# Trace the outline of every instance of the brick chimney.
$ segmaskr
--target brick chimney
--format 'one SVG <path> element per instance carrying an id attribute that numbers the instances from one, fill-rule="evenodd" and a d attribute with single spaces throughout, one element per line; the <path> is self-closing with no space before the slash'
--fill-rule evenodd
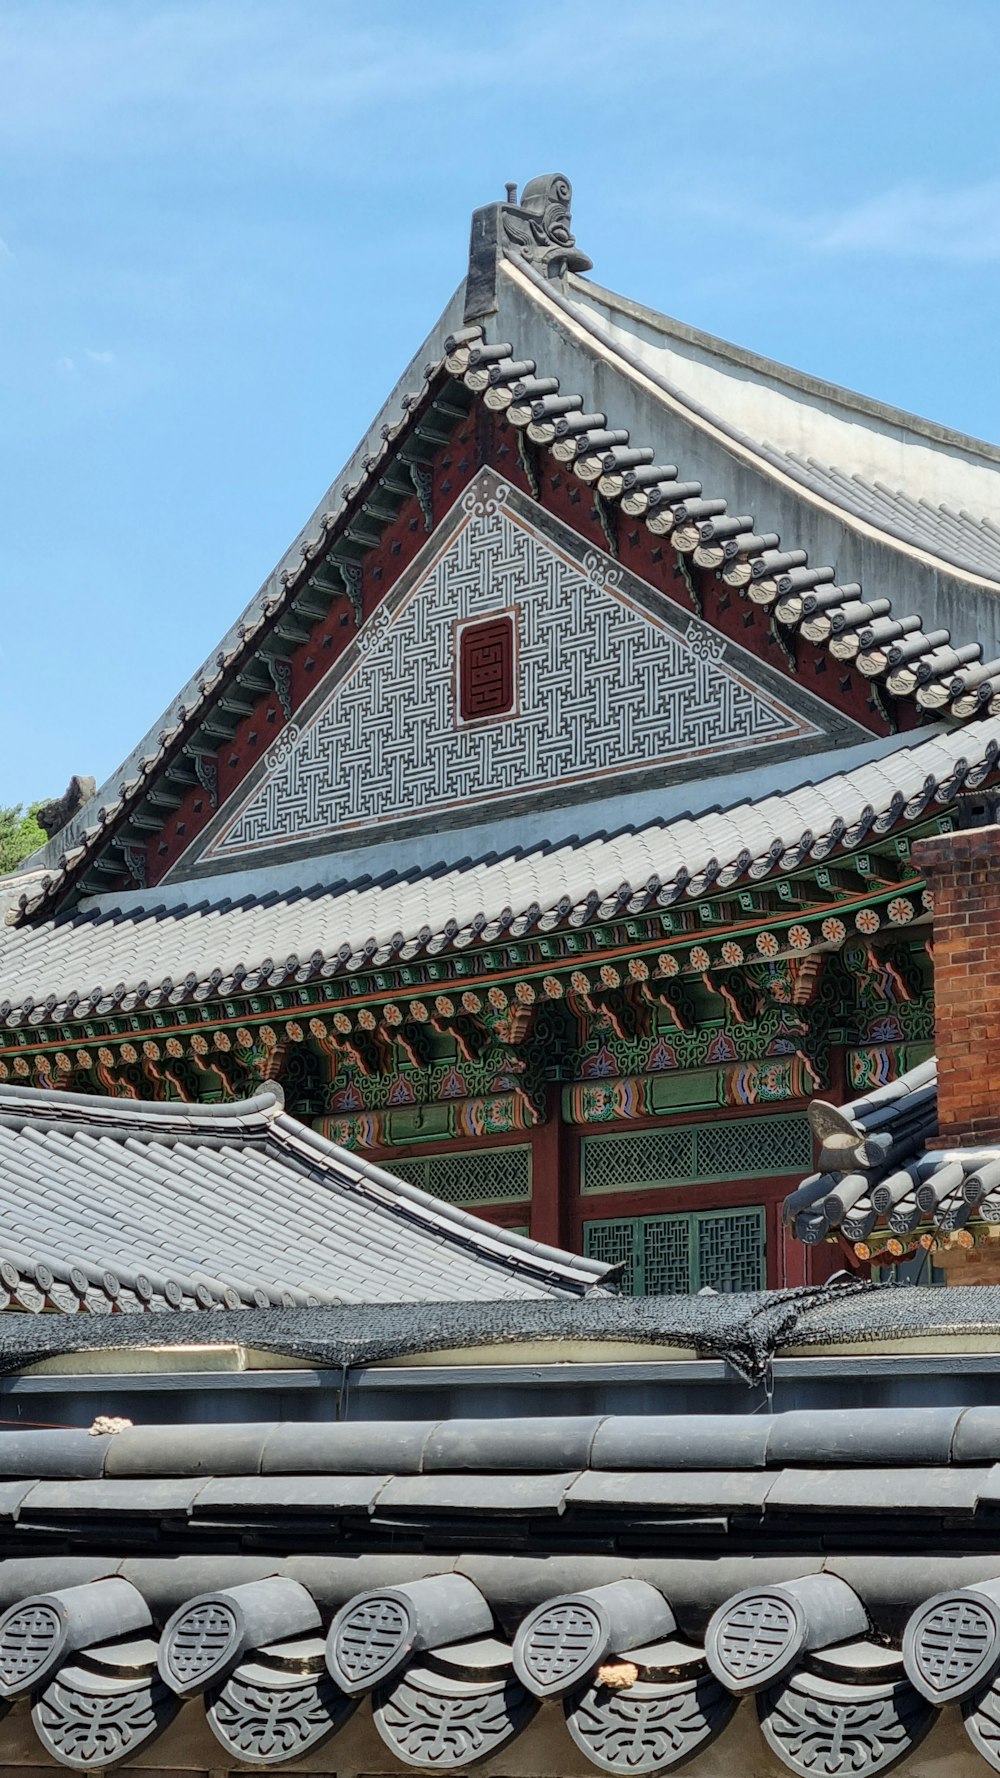
<path id="1" fill-rule="evenodd" d="M 1000 1145 L 1000 1082 L 996 1065 L 1000 1036 L 1000 825 L 970 828 L 915 842 L 912 855 L 933 895 L 935 1020 L 938 1073 L 938 1135 L 932 1147 Z"/>

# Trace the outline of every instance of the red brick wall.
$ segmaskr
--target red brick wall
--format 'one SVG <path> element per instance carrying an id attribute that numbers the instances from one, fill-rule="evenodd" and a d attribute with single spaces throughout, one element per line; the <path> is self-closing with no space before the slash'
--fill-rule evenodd
<path id="1" fill-rule="evenodd" d="M 1000 1142 L 1000 1079 L 996 1065 L 1000 1022 L 1000 826 L 988 826 L 935 837 L 914 844 L 913 856 L 934 896 L 934 974 L 939 1123 L 936 1147 Z"/>

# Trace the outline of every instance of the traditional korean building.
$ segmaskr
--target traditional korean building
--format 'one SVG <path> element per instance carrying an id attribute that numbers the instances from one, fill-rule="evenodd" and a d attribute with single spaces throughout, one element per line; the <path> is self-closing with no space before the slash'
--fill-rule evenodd
<path id="1" fill-rule="evenodd" d="M 151 1112 L 200 1116 L 280 1086 L 289 1116 L 410 1185 L 550 1249 L 573 1248 L 641 1293 L 801 1283 L 843 1263 L 836 1243 L 797 1241 L 780 1205 L 813 1164 L 807 1106 L 868 1096 L 928 1061 L 932 1048 L 930 897 L 916 842 L 950 834 L 1000 778 L 1000 451 L 718 341 L 596 285 L 571 230 L 569 182 L 552 176 L 475 212 L 467 273 L 320 506 L 215 652 L 105 786 L 82 785 L 48 816 L 53 839 L 12 884 L 0 940 L 0 1079 L 44 1089 L 152 1102 Z M 388 380 L 409 344 L 383 340 Z"/>

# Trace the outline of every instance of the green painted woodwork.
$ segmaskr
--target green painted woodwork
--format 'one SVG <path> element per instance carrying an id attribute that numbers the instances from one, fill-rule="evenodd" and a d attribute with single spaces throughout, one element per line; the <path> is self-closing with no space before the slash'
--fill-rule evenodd
<path id="1" fill-rule="evenodd" d="M 584 1252 L 587 1256 L 624 1267 L 618 1287 L 625 1295 L 690 1294 L 707 1287 L 723 1293 L 764 1289 L 766 1281 L 764 1209 L 758 1205 L 734 1210 L 693 1212 L 689 1214 L 586 1222 L 583 1226 Z"/>
<path id="2" fill-rule="evenodd" d="M 581 1143 L 581 1193 L 585 1195 L 617 1191 L 635 1191 L 733 1179 L 749 1179 L 788 1174 L 802 1176 L 811 1166 L 811 1136 L 806 1119 L 799 1113 L 784 1116 L 723 1119 L 632 1133 L 584 1137 Z"/>
<path id="3" fill-rule="evenodd" d="M 391 1167 L 395 1175 L 448 1203 L 463 1206 L 529 1202 L 532 1189 L 532 1155 L 530 1147 L 526 1145 L 459 1151 L 420 1158 L 394 1159 Z"/>

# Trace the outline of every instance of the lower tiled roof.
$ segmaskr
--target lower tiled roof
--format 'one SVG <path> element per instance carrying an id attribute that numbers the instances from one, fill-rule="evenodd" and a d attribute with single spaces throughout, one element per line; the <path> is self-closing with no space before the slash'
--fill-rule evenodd
<path id="1" fill-rule="evenodd" d="M 271 1085 L 244 1103 L 199 1107 L 0 1086 L 0 1300 L 4 1306 L 38 1311 L 251 1308 L 344 1303 L 413 1303 L 541 1299 L 587 1293 L 608 1272 L 606 1266 L 534 1243 L 438 1201 L 335 1145 L 284 1113 L 280 1089 Z"/>
<path id="2" fill-rule="evenodd" d="M 468 865 L 358 880 L 322 881 L 290 893 L 248 894 L 236 900 L 216 894 L 183 906 L 168 905 L 151 890 L 146 902 L 119 907 L 111 896 L 83 911 L 31 925 L 0 927 L 0 1022 L 12 1026 L 181 1003 L 267 984 L 299 983 L 484 942 L 653 910 L 780 874 L 849 850 L 984 783 L 1000 760 L 1000 715 L 959 730 L 939 731 L 872 763 L 733 807 L 482 859 Z"/>
<path id="3" fill-rule="evenodd" d="M 971 1220 L 1000 1227 L 1000 1147 L 940 1149 L 926 1146 L 937 1133 L 937 1068 L 933 1057 L 889 1084 L 839 1109 L 815 1100 L 808 1112 L 819 1146 L 819 1168 L 785 1202 L 784 1213 L 797 1238 L 812 1245 L 838 1233 L 851 1243 L 863 1247 L 876 1231 L 887 1233 L 894 1246 L 888 1253 L 902 1252 L 921 1229 L 931 1238 L 955 1233 Z"/>

